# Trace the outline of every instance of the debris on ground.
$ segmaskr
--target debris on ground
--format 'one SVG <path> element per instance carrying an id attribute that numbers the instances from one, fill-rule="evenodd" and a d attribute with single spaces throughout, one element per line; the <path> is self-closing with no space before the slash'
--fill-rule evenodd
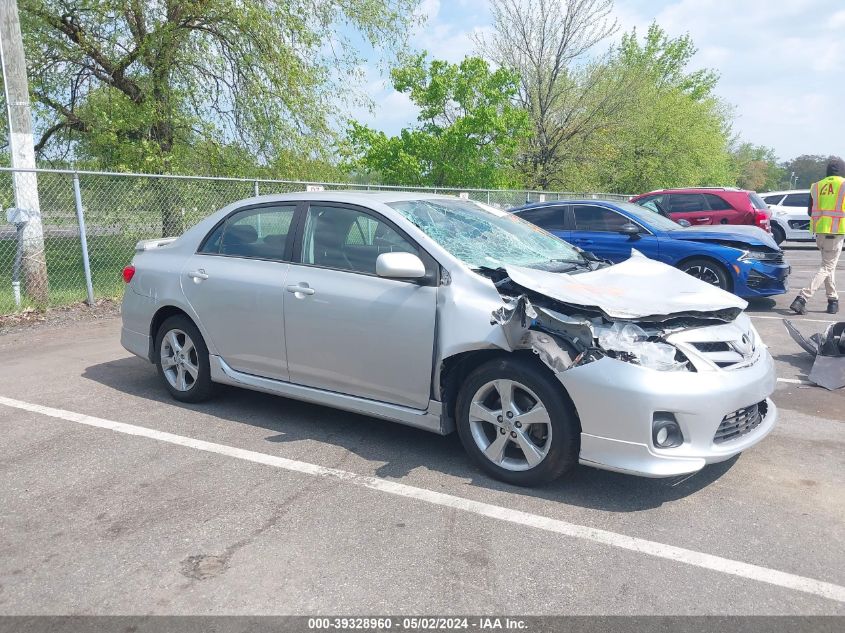
<path id="1" fill-rule="evenodd" d="M 802 334 L 791 321 L 784 319 L 784 323 L 788 332 L 798 345 L 815 357 L 812 369 L 808 377 L 810 381 L 829 390 L 833 390 L 845 387 L 845 322 L 832 323 L 824 333 L 818 333 L 811 335 L 809 339 Z"/>
<path id="2" fill-rule="evenodd" d="M 0 336 L 25 328 L 59 325 L 83 320 L 98 319 L 115 316 L 120 313 L 120 302 L 113 299 L 97 299 L 94 305 L 90 307 L 85 301 L 65 306 L 46 309 L 47 310 L 29 307 L 10 314 L 0 315 Z"/>

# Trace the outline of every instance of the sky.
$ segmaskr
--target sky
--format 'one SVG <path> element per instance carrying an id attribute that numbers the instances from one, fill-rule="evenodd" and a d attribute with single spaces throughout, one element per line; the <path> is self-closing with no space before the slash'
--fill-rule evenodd
<path id="1" fill-rule="evenodd" d="M 845 0 L 789 0 L 781 3 L 770 0 L 615 0 L 614 13 L 622 32 L 635 28 L 642 34 L 654 20 L 672 37 L 689 33 L 698 50 L 691 69 L 702 67 L 714 68 L 720 75 L 716 93 L 735 107 L 734 131 L 745 141 L 774 148 L 781 161 L 803 154 L 845 155 Z M 423 0 L 419 10 L 426 22 L 410 36 L 413 48 L 429 51 L 430 57 L 456 62 L 475 51 L 474 37 L 490 30 L 491 19 L 487 0 Z M 415 122 L 416 110 L 406 95 L 394 91 L 384 75 L 377 70 L 377 52 L 373 51 L 365 70 L 368 80 L 366 90 L 376 104 L 373 112 L 358 111 L 355 117 L 392 135 Z"/>

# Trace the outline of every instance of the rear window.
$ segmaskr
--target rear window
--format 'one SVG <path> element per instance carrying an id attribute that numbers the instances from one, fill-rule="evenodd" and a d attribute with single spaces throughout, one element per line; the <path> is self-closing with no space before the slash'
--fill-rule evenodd
<path id="1" fill-rule="evenodd" d="M 751 202 L 753 208 L 759 210 L 765 210 L 768 208 L 766 204 L 761 197 L 752 191 L 749 195 Z"/>
<path id="2" fill-rule="evenodd" d="M 811 199 L 809 193 L 795 193 L 787 195 L 781 204 L 785 206 L 807 208 L 810 204 Z"/>

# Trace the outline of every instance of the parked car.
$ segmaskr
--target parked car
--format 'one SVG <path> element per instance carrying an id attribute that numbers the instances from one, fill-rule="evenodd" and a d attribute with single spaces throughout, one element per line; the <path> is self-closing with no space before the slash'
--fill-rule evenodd
<path id="1" fill-rule="evenodd" d="M 647 256 L 675 267 L 701 280 L 746 298 L 771 296 L 786 293 L 790 266 L 785 263 L 783 253 L 770 235 L 758 227 L 746 226 L 719 226 L 683 227 L 646 206 L 590 200 L 563 201 L 530 204 L 512 212 L 569 242 L 600 257 L 615 262 L 627 260 L 635 249 Z"/>
<path id="2" fill-rule="evenodd" d="M 760 194 L 761 198 L 766 202 L 772 214 L 771 221 L 772 234 L 778 244 L 787 240 L 794 241 L 814 241 L 814 237 L 810 230 L 810 219 L 807 212 L 811 201 L 809 189 L 774 192 L 768 192 Z"/>
<path id="3" fill-rule="evenodd" d="M 447 435 L 455 429 L 468 453 L 487 473 L 513 484 L 530 485 L 552 480 L 580 462 L 595 467 L 654 477 L 681 475 L 727 459 L 759 442 L 774 426 L 778 412 L 769 398 L 775 387 L 774 362 L 744 311 L 745 301 L 657 261 L 638 256 L 613 266 L 584 258 L 574 247 L 513 215 L 468 200 L 417 193 L 336 191 L 263 196 L 231 204 L 190 228 L 182 237 L 139 242 L 132 264 L 125 268 L 121 342 L 127 350 L 153 363 L 165 387 L 176 400 L 195 403 L 210 397 L 217 382 L 336 407 Z"/>
<path id="4" fill-rule="evenodd" d="M 753 191 L 731 188 L 700 188 L 668 189 L 656 191 L 632 197 L 629 202 L 648 207 L 676 221 L 685 220 L 692 226 L 725 224 L 734 225 L 753 225 L 770 232 L 770 213 L 765 202 Z"/>

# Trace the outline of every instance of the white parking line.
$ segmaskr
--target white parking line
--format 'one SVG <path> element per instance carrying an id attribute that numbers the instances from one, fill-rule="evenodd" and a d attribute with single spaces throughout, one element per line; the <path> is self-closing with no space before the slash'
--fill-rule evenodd
<path id="1" fill-rule="evenodd" d="M 143 427 L 49 407 L 0 396 L 0 404 L 10 407 L 89 426 L 142 437 L 304 474 L 337 479 L 350 484 L 511 523 L 521 525 L 686 564 L 802 592 L 845 603 L 845 586 L 838 585 L 781 571 L 609 531 L 575 524 L 530 513 L 378 478 L 187 437 Z"/>
<path id="2" fill-rule="evenodd" d="M 805 385 L 809 385 L 811 386 L 816 384 L 807 380 L 800 379 L 780 378 L 780 377 L 776 379 L 779 382 L 791 384 Z"/>

